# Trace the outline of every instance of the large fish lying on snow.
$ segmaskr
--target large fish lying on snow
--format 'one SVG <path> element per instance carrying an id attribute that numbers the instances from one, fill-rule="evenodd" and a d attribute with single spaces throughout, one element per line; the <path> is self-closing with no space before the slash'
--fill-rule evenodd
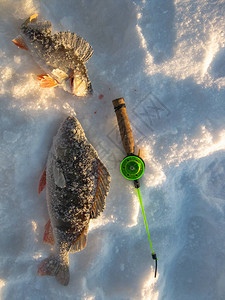
<path id="1" fill-rule="evenodd" d="M 88 78 L 87 71 L 85 64 L 92 55 L 93 51 L 92 47 L 81 37 L 72 32 L 60 32 L 52 35 L 51 30 L 51 21 L 37 22 L 37 13 L 26 20 L 21 27 L 21 34 L 12 41 L 19 47 L 29 51 L 39 66 L 44 70 L 45 74 L 38 75 L 37 78 L 40 82 L 40 86 L 46 88 L 58 86 L 61 87 L 66 91 L 78 96 L 85 96 L 92 93 L 92 88 L 91 83 Z"/>
<path id="2" fill-rule="evenodd" d="M 44 241 L 54 245 L 53 255 L 41 262 L 38 271 L 38 275 L 54 275 L 61 284 L 66 285 L 69 283 L 69 252 L 76 252 L 85 248 L 87 240 L 88 225 L 91 218 L 96 218 L 103 210 L 105 203 L 105 199 L 109 190 L 110 176 L 106 168 L 100 160 L 93 146 L 89 143 L 79 122 L 75 117 L 70 116 L 63 122 L 54 138 L 52 146 L 48 156 L 46 168 L 41 177 L 39 185 L 39 193 L 43 190 L 46 184 L 46 194 L 48 210 L 50 219 L 47 223 L 45 227 Z"/>

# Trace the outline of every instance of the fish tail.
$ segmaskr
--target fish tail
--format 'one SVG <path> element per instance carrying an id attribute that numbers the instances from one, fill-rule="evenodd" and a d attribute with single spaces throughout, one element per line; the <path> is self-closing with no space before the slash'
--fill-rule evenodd
<path id="1" fill-rule="evenodd" d="M 70 279 L 69 266 L 68 262 L 65 260 L 61 261 L 59 257 L 60 256 L 50 256 L 42 261 L 39 266 L 38 271 L 38 275 L 40 276 L 44 276 L 46 275 L 51 276 L 55 276 L 58 282 L 63 285 L 66 286 L 68 285 Z"/>

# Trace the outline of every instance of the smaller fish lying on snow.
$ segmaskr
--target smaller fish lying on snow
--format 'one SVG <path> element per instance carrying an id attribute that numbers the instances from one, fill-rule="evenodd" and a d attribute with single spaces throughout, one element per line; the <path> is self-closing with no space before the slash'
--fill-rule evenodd
<path id="1" fill-rule="evenodd" d="M 69 31 L 65 32 L 60 32 L 52 35 L 51 30 L 51 21 L 37 22 L 37 14 L 33 15 L 24 22 L 21 27 L 21 34 L 12 41 L 20 48 L 29 51 L 39 66 L 46 72 L 37 76 L 37 78 L 40 82 L 40 87 L 47 88 L 58 86 L 64 89 L 64 90 L 77 96 L 85 96 L 92 93 L 92 88 L 90 80 L 88 78 L 87 71 L 85 64 L 93 54 L 93 49 L 84 39 L 76 34 Z"/>
<path id="2" fill-rule="evenodd" d="M 78 120 L 74 116 L 69 116 L 61 125 L 55 137 L 47 159 L 47 166 L 41 177 L 39 185 L 39 193 L 46 187 L 46 197 L 49 215 L 50 219 L 47 223 L 45 227 L 44 241 L 54 245 L 54 250 L 52 255 L 48 258 L 42 261 L 38 270 L 38 274 L 42 276 L 47 275 L 56 276 L 56 278 L 62 285 L 68 285 L 69 281 L 69 252 L 76 252 L 84 249 L 86 245 L 89 222 L 91 218 L 95 218 L 103 211 L 105 204 L 105 199 L 109 190 L 110 176 L 106 168 L 100 160 L 97 153 L 93 147 L 88 141 L 82 128 Z"/>

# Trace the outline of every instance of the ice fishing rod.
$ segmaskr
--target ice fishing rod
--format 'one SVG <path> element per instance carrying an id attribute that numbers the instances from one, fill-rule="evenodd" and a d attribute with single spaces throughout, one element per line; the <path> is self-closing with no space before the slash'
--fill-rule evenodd
<path id="1" fill-rule="evenodd" d="M 125 178 L 134 182 L 134 186 L 137 190 L 139 200 L 142 212 L 147 233 L 152 254 L 152 258 L 155 262 L 155 278 L 157 273 L 157 258 L 156 254 L 153 250 L 152 244 L 149 231 L 146 217 L 142 200 L 140 190 L 140 184 L 139 179 L 143 176 L 145 168 L 145 164 L 143 160 L 140 156 L 142 155 L 140 149 L 138 155 L 134 155 L 134 143 L 132 131 L 127 114 L 125 102 L 123 98 L 119 98 L 112 101 L 116 115 L 122 142 L 125 151 L 127 155 L 122 161 L 120 165 L 120 170 L 122 174 Z"/>

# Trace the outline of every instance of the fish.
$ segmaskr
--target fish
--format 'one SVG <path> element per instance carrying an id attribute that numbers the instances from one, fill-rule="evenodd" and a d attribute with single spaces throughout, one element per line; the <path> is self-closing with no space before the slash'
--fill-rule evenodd
<path id="1" fill-rule="evenodd" d="M 69 31 L 52 34 L 52 25 L 50 21 L 37 21 L 38 15 L 34 14 L 23 23 L 20 28 L 20 35 L 11 41 L 18 47 L 29 52 L 37 64 L 43 69 L 43 74 L 36 75 L 36 79 L 39 81 L 42 88 L 61 87 L 66 91 L 76 96 L 81 97 L 91 95 L 93 91 L 91 83 L 88 77 L 87 70 L 85 64 L 93 54 L 93 49 L 86 40 L 76 34 Z"/>
<path id="2" fill-rule="evenodd" d="M 88 228 L 90 220 L 98 217 L 105 207 L 105 200 L 108 193 L 111 179 L 109 172 L 102 162 L 93 146 L 88 142 L 83 129 L 77 118 L 73 116 L 68 116 L 60 126 L 54 139 L 48 155 L 46 167 L 41 176 L 38 188 L 38 193 L 41 193 L 46 186 L 46 197 L 49 219 L 45 226 L 44 241 L 54 246 L 52 254 L 41 262 L 38 269 L 38 275 L 42 276 L 46 275 L 55 276 L 59 283 L 63 285 L 68 285 L 70 279 L 69 266 L 69 253 L 77 252 L 82 250 L 86 247 L 87 241 Z"/>

